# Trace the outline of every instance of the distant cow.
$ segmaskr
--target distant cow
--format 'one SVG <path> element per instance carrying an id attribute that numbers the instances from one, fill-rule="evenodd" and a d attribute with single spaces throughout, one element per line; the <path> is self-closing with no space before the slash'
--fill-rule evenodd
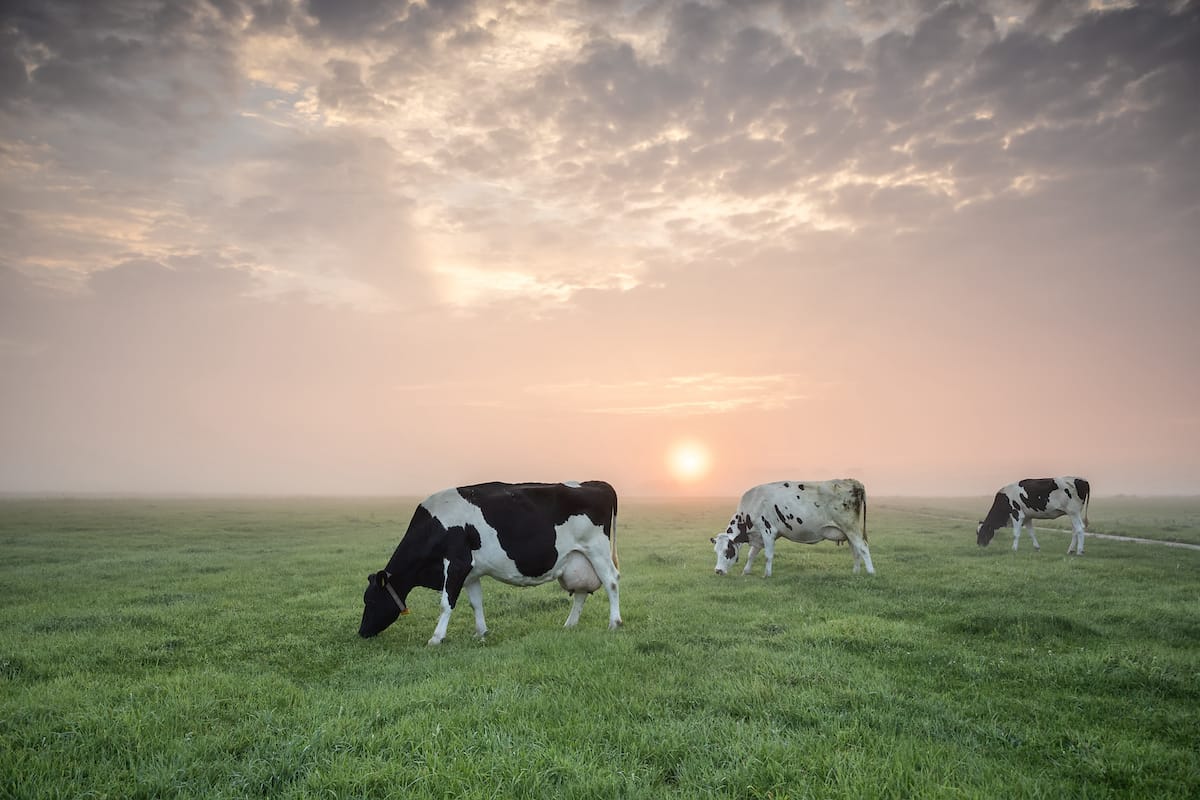
<path id="1" fill-rule="evenodd" d="M 599 480 L 581 483 L 525 484 L 489 483 L 444 490 L 425 499 L 416 510 L 406 532 L 385 568 L 369 576 L 359 636 L 370 637 L 381 632 L 407 611 L 408 594 L 417 585 L 441 591 L 441 614 L 429 644 L 436 645 L 444 639 L 451 614 L 464 587 L 475 614 L 477 635 L 486 635 L 480 578 L 486 575 L 512 585 L 533 586 L 557 579 L 574 600 L 565 626 L 575 626 L 588 594 L 603 586 L 609 596 L 609 629 L 620 626 L 615 540 L 617 496 L 612 486 Z"/>
<path id="2" fill-rule="evenodd" d="M 991 508 L 986 517 L 977 527 L 977 544 L 986 547 L 994 536 L 998 528 L 1011 525 L 1014 531 L 1012 550 L 1017 551 L 1022 525 L 1026 526 L 1036 551 L 1041 549 L 1034 532 L 1034 519 L 1052 519 L 1067 515 L 1071 518 L 1073 532 L 1067 553 L 1083 556 L 1085 530 L 1088 523 L 1086 515 L 1091 487 L 1086 479 L 1069 477 L 1026 479 L 1005 486 L 996 494 Z"/>
<path id="3" fill-rule="evenodd" d="M 771 577 L 776 538 L 782 537 L 795 542 L 809 544 L 825 540 L 848 541 L 853 555 L 855 574 L 864 562 L 869 575 L 875 573 L 867 543 L 865 489 L 858 480 L 843 479 L 819 482 L 774 482 L 753 487 L 742 496 L 737 510 L 725 532 L 711 538 L 717 558 L 715 573 L 724 576 L 737 561 L 741 545 L 749 541 L 750 548 L 743 574 L 749 574 L 755 557 L 760 550 L 764 551 L 766 561 L 764 577 Z"/>

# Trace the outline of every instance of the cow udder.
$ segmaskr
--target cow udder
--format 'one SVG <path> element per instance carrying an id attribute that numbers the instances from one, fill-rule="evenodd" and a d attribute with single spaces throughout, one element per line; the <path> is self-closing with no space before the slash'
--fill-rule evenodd
<path id="1" fill-rule="evenodd" d="M 564 562 L 562 571 L 557 580 L 564 590 L 572 593 L 581 592 L 591 593 L 600 588 L 601 582 L 590 562 L 583 554 L 576 552 L 571 552 Z"/>

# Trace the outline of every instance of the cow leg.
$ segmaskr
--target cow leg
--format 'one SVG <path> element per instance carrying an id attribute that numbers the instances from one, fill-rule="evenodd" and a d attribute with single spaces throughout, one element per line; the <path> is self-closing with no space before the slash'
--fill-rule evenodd
<path id="1" fill-rule="evenodd" d="M 585 601 L 587 597 L 587 592 L 572 592 L 572 607 L 568 617 L 564 626 L 568 628 L 573 627 L 577 624 Z"/>
<path id="2" fill-rule="evenodd" d="M 1026 520 L 1026 525 L 1028 532 L 1030 538 L 1036 551 L 1040 551 L 1040 545 L 1036 537 L 1034 527 L 1034 518 L 1030 518 Z"/>
<path id="3" fill-rule="evenodd" d="M 1080 515 L 1076 513 L 1071 515 L 1073 534 L 1067 551 L 1070 555 L 1073 547 L 1077 556 L 1082 556 L 1084 552 L 1085 525 Z"/>
<path id="4" fill-rule="evenodd" d="M 477 636 L 481 638 L 487 635 L 488 632 L 484 616 L 482 597 L 482 590 L 480 580 L 477 578 L 465 584 L 465 589 L 470 603 L 475 614 L 476 632 Z"/>
<path id="5" fill-rule="evenodd" d="M 849 543 L 854 562 L 853 573 L 858 574 L 861 565 L 865 565 L 866 570 L 868 574 L 874 575 L 875 571 L 873 565 L 866 540 L 858 532 L 846 532 L 845 537 Z"/>
<path id="6" fill-rule="evenodd" d="M 1020 534 L 1025 521 L 1023 516 L 1018 516 L 1012 523 L 1014 534 L 1014 538 L 1012 547 L 1013 553 L 1017 552 L 1018 548 Z"/>
<path id="7" fill-rule="evenodd" d="M 446 591 L 441 592 L 441 612 L 433 634 L 428 643 L 430 646 L 440 644 L 444 639 L 453 608 L 450 604 Z"/>
<path id="8" fill-rule="evenodd" d="M 741 574 L 746 575 L 750 574 L 753 561 L 762 548 L 759 546 L 754 544 L 750 544 L 748 550 L 746 563 Z"/>
<path id="9" fill-rule="evenodd" d="M 610 605 L 609 629 L 612 630 L 623 624 L 620 612 L 618 583 L 619 573 L 612 559 L 607 537 L 599 537 L 594 545 L 586 548 L 585 553 L 608 596 Z M 581 609 L 586 595 L 581 595 L 574 600 L 575 604 L 571 615 L 578 619 L 578 609 Z"/>
<path id="10" fill-rule="evenodd" d="M 774 553 L 775 537 L 769 533 L 765 533 L 762 537 L 763 544 L 762 548 L 765 559 L 764 579 L 772 576 L 772 572 Z M 747 565 L 747 573 L 749 568 L 749 562 Z"/>
<path id="11" fill-rule="evenodd" d="M 441 612 L 433 635 L 427 644 L 436 645 L 441 643 L 445 637 L 451 614 L 471 568 L 470 563 L 462 564 L 453 562 L 449 559 L 443 559 L 444 580 L 443 589 L 441 593 Z M 482 610 L 480 605 L 477 615 L 477 622 L 481 618 Z M 478 588 L 478 578 L 474 582 Z M 469 599 L 471 590 L 467 592 Z"/>

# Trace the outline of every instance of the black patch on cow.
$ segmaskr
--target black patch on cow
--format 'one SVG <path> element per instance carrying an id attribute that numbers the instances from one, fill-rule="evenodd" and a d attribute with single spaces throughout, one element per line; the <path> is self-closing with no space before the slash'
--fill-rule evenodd
<path id="1" fill-rule="evenodd" d="M 977 535 L 977 543 L 982 546 L 986 546 L 993 538 L 997 529 L 1009 523 L 1012 512 L 1007 495 L 1002 492 L 997 492 L 987 515 L 980 525 Z"/>
<path id="2" fill-rule="evenodd" d="M 799 491 L 803 492 L 805 489 L 804 483 L 803 485 L 802 483 L 798 485 L 798 487 Z"/>
<path id="3" fill-rule="evenodd" d="M 770 522 L 766 516 L 762 516 L 761 520 L 766 531 L 770 531 L 771 527 L 772 527 Z"/>
<path id="4" fill-rule="evenodd" d="M 726 544 L 725 558 L 736 562 L 737 558 L 737 551 L 732 540 Z"/>
<path id="5" fill-rule="evenodd" d="M 752 526 L 748 524 L 744 524 L 739 520 L 738 525 L 739 533 L 730 541 L 737 543 L 745 543 L 749 541 L 750 537 L 750 533 Z"/>
<path id="6" fill-rule="evenodd" d="M 453 526 L 447 530 L 447 544 L 444 562 L 445 576 L 445 584 L 444 588 L 450 608 L 455 608 L 466 578 L 473 565 L 472 552 L 480 548 L 481 542 L 478 530 L 471 523 L 463 526 Z"/>
<path id="7" fill-rule="evenodd" d="M 1056 480 L 1048 478 L 1040 479 L 1023 479 L 1017 483 L 1022 491 L 1020 498 L 1026 508 L 1038 511 L 1045 511 L 1048 507 L 1050 494 L 1058 488 Z"/>
<path id="8" fill-rule="evenodd" d="M 1087 502 L 1090 495 L 1090 485 L 1087 480 L 1080 478 L 1076 478 L 1074 482 L 1079 498 L 1081 502 Z"/>
<path id="9" fill-rule="evenodd" d="M 849 509 L 854 511 L 856 515 L 863 513 L 865 505 L 865 488 L 860 484 L 854 484 L 850 490 Z"/>
<path id="10" fill-rule="evenodd" d="M 463 527 L 464 533 L 464 543 L 468 551 L 476 551 L 480 549 L 482 545 L 480 534 L 475 526 L 469 524 Z"/>
<path id="11" fill-rule="evenodd" d="M 404 536 L 396 548 L 385 569 L 390 577 L 390 582 L 403 599 L 416 585 L 437 590 L 442 589 L 444 581 L 443 560 L 446 556 L 448 530 L 423 505 L 419 505 L 415 511 Z"/>
<path id="12" fill-rule="evenodd" d="M 515 484 L 489 483 L 457 488 L 458 492 L 466 501 L 479 508 L 483 517 L 497 533 L 500 546 L 524 576 L 536 577 L 551 571 L 558 558 L 555 542 L 555 528 L 574 515 L 584 514 L 595 524 L 603 528 L 606 536 L 611 536 L 610 526 L 616 503 L 616 492 L 605 482 L 589 481 L 578 487 L 570 487 L 563 484 Z"/>
<path id="13" fill-rule="evenodd" d="M 780 509 L 777 503 L 774 507 L 775 512 L 780 521 L 790 530 L 794 530 L 787 518 Z"/>
<path id="14" fill-rule="evenodd" d="M 789 482 L 784 482 L 783 485 L 786 488 L 790 488 L 790 486 Z"/>
<path id="15" fill-rule="evenodd" d="M 1058 488 L 1056 480 L 1052 478 L 1044 478 L 1040 479 L 1026 479 L 1019 481 L 1018 485 L 1022 491 L 1021 499 L 1027 508 L 1038 511 L 1044 511 L 1048 508 L 1050 494 Z"/>

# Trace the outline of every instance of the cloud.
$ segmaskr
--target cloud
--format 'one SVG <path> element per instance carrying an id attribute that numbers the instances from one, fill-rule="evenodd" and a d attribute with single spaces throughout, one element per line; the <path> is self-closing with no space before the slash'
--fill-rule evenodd
<path id="1" fill-rule="evenodd" d="M 443 382 L 400 383 L 392 390 L 416 402 L 456 407 L 485 407 L 527 413 L 675 418 L 760 411 L 776 411 L 792 407 L 830 389 L 829 381 L 807 381 L 799 374 L 732 375 L 704 373 L 691 375 L 679 375 L 650 380 L 608 381 L 581 380 L 562 383 L 531 383 L 508 390 L 500 390 L 489 382 L 472 379 Z"/>
<path id="2" fill-rule="evenodd" d="M 1187 46 L 1198 34 L 1195 7 L 1061 8 L 1052 19 L 1027 4 L 850 5 L 848 17 L 834 3 L 666 4 L 631 13 L 583 3 L 550 7 L 485 3 L 306 3 L 298 5 L 111 4 L 93 12 L 77 4 L 15 7 L 7 28 L 29 77 L 17 101 L 46 111 L 16 126 L 49 145 L 31 158 L 40 174 L 15 184 L 28 196 L 59 207 L 71 196 L 78 209 L 53 221 L 25 211 L 15 241 L 31 265 L 89 272 L 133 252 L 157 259 L 181 248 L 222 252 L 308 291 L 372 306 L 409 298 L 459 305 L 529 291 L 540 299 L 529 307 L 572 303 L 577 293 L 557 286 L 626 287 L 625 275 L 655 283 L 646 267 L 675 255 L 701 261 L 732 247 L 751 253 L 767 237 L 837 228 L 916 231 L 938 227 L 967 205 L 991 203 L 1016 187 L 1026 195 L 1104 164 L 1154 169 L 1176 197 L 1189 191 L 1183 164 L 1194 154 L 1194 104 L 1183 101 L 1197 66 Z M 67 143 L 67 111 L 129 132 Z M 429 293 L 450 272 L 476 276 L 458 284 L 499 290 Z M 121 206 L 146 209 L 120 220 L 100 204 L 115 191 L 126 193 Z M 203 183 L 216 159 L 234 166 L 220 183 Z M 569 255 L 600 250 L 607 257 L 575 265 Z M 147 192 L 144 181 L 153 174 L 168 191 Z M 81 264 L 74 252 L 109 255 Z M 57 240 L 61 254 L 47 254 L 46 239 Z"/>
<path id="3" fill-rule="evenodd" d="M 661 380 L 608 383 L 581 382 L 566 384 L 550 384 L 530 386 L 527 391 L 530 395 L 562 398 L 589 414 L 674 417 L 728 413 L 747 410 L 768 411 L 787 408 L 807 399 L 808 395 L 800 390 L 802 376 L 793 374 L 765 375 L 726 375 L 714 373 L 673 376 Z"/>
<path id="4" fill-rule="evenodd" d="M 584 278 L 584 282 L 576 282 L 581 276 L 545 277 L 521 271 L 453 265 L 441 265 L 433 271 L 438 282 L 440 293 L 446 302 L 459 309 L 468 309 L 486 305 L 517 306 L 524 308 L 526 313 L 536 315 L 539 309 L 567 303 L 577 292 L 587 290 L 608 290 L 614 283 L 627 291 L 637 285 L 636 279 L 629 275 L 601 275 L 597 278 Z"/>

